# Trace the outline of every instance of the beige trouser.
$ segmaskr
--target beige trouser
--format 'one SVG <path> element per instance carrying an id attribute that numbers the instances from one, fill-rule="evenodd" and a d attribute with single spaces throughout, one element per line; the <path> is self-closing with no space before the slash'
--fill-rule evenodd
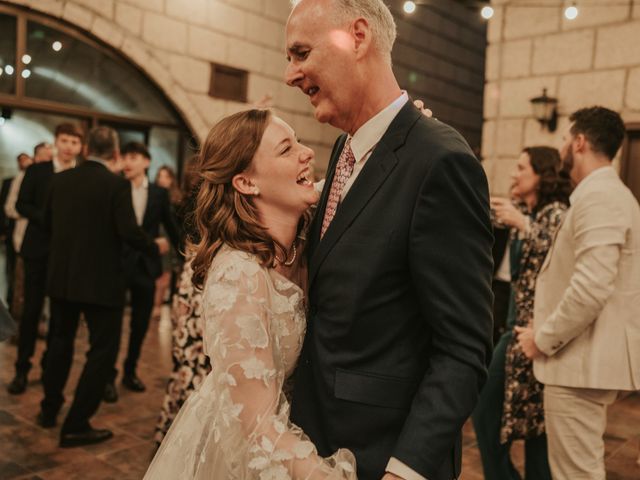
<path id="1" fill-rule="evenodd" d="M 549 461 L 553 480 L 605 480 L 606 476 L 604 462 L 604 442 L 603 437 L 606 425 L 606 408 L 615 401 L 619 391 L 563 387 L 550 385 L 546 385 L 544 391 L 544 400 L 545 420 L 548 443 Z"/>

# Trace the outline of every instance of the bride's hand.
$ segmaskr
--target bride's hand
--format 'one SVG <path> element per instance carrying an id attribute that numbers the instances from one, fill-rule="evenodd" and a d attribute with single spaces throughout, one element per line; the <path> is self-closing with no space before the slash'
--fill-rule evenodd
<path id="1" fill-rule="evenodd" d="M 431 110 L 425 107 L 423 101 L 418 99 L 414 101 L 414 105 L 419 109 L 420 109 L 423 114 L 427 117 L 431 118 L 433 114 Z"/>

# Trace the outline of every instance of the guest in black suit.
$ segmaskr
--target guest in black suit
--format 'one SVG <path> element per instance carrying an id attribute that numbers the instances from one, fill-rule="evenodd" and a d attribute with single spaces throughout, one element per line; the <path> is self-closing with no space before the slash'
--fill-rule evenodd
<path id="1" fill-rule="evenodd" d="M 130 333 L 127 356 L 124 362 L 122 384 L 130 390 L 140 392 L 145 390 L 144 383 L 136 376 L 136 368 L 153 309 L 156 279 L 163 273 L 161 259 L 156 255 L 149 255 L 132 248 L 124 248 L 127 288 L 130 292 L 131 308 Z M 172 211 L 167 190 L 149 182 L 147 173 L 151 160 L 150 153 L 144 144 L 132 141 L 122 148 L 123 172 L 126 178 L 131 183 L 132 201 L 137 223 L 152 238 L 160 237 L 160 225 L 164 227 L 173 245 L 177 250 L 179 243 L 179 234 Z M 112 377 L 105 387 L 104 400 L 110 402 L 117 401 L 117 394 L 114 383 L 117 372 L 114 368 Z"/>
<path id="2" fill-rule="evenodd" d="M 16 363 L 16 374 L 8 389 L 11 394 L 21 394 L 26 390 L 28 372 L 31 368 L 31 359 L 33 355 L 37 336 L 37 329 L 44 303 L 49 245 L 49 237 L 43 226 L 43 211 L 46 194 L 54 174 L 75 167 L 76 159 L 82 149 L 83 133 L 76 125 L 64 123 L 58 126 L 55 131 L 55 146 L 56 152 L 52 162 L 42 162 L 31 165 L 26 171 L 16 203 L 16 209 L 20 215 L 28 219 L 28 224 L 20 251 L 24 266 L 24 309 L 19 328 L 18 341 L 18 351 Z"/>
<path id="3" fill-rule="evenodd" d="M 53 427 L 64 400 L 63 393 L 73 358 L 74 342 L 80 314 L 83 313 L 89 330 L 90 347 L 85 365 L 76 389 L 75 397 L 61 430 L 60 446 L 67 447 L 100 442 L 113 436 L 109 430 L 94 430 L 88 421 L 96 411 L 117 355 L 126 285 L 122 257 L 123 241 L 153 256 L 158 256 L 160 245 L 165 253 L 168 246 L 165 240 L 159 238 L 156 243 L 137 225 L 131 201 L 131 184 L 111 171 L 119 156 L 117 133 L 108 127 L 98 127 L 89 134 L 87 161 L 76 169 L 57 175 L 52 182 L 46 206 L 46 223 L 51 228 L 51 251 L 47 283 L 47 289 L 50 297 L 53 329 L 43 382 L 45 394 L 37 421 L 44 427 Z"/>
<path id="4" fill-rule="evenodd" d="M 423 116 L 400 89 L 392 71 L 390 55 L 395 35 L 394 19 L 382 0 L 362 0 L 357 8 L 344 1 L 303 0 L 295 5 L 287 25 L 287 83 L 309 94 L 317 119 L 347 132 L 335 142 L 325 185 L 309 235 L 309 308 L 307 333 L 296 375 L 291 420 L 306 432 L 324 457 L 342 447 L 355 452 L 359 480 L 403 479 L 453 480 L 459 477 L 461 465 L 461 429 L 473 410 L 486 377 L 492 338 L 492 236 L 487 182 L 482 167 L 458 132 L 441 122 Z"/>
<path id="5" fill-rule="evenodd" d="M 2 181 L 2 185 L 0 189 L 0 235 L 4 236 L 5 244 L 5 268 L 7 287 L 6 305 L 11 306 L 14 290 L 14 277 L 17 254 L 13 242 L 13 235 L 15 224 L 15 219 L 8 215 L 5 208 L 11 188 L 18 177 L 22 181 L 23 173 L 16 176 L 7 178 Z M 28 154 L 23 152 L 17 156 L 18 172 L 23 172 L 34 162 Z"/>

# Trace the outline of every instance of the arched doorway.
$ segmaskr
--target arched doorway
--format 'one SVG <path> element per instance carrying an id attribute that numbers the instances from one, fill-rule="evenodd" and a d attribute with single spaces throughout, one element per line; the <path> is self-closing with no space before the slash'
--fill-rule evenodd
<path id="1" fill-rule="evenodd" d="M 152 179 L 159 166 L 169 165 L 179 172 L 185 157 L 194 152 L 193 136 L 178 112 L 159 88 L 137 68 L 125 59 L 122 55 L 75 28 L 46 16 L 16 7 L 0 4 L 0 105 L 2 112 L 0 119 L 0 176 L 11 176 L 16 170 L 15 157 L 22 151 L 31 153 L 35 144 L 44 141 L 52 141 L 54 127 L 59 123 L 70 120 L 81 124 L 86 129 L 99 125 L 110 125 L 118 131 L 123 143 L 132 140 L 142 141 L 149 146 L 153 159 L 149 174 Z"/>

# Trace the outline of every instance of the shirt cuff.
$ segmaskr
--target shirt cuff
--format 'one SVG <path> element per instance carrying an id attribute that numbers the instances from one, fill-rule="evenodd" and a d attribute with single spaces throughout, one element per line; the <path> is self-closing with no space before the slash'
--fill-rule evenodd
<path id="1" fill-rule="evenodd" d="M 405 480 L 427 480 L 425 477 L 416 472 L 405 464 L 394 457 L 391 457 L 388 463 L 386 468 L 386 472 L 391 473 Z"/>

